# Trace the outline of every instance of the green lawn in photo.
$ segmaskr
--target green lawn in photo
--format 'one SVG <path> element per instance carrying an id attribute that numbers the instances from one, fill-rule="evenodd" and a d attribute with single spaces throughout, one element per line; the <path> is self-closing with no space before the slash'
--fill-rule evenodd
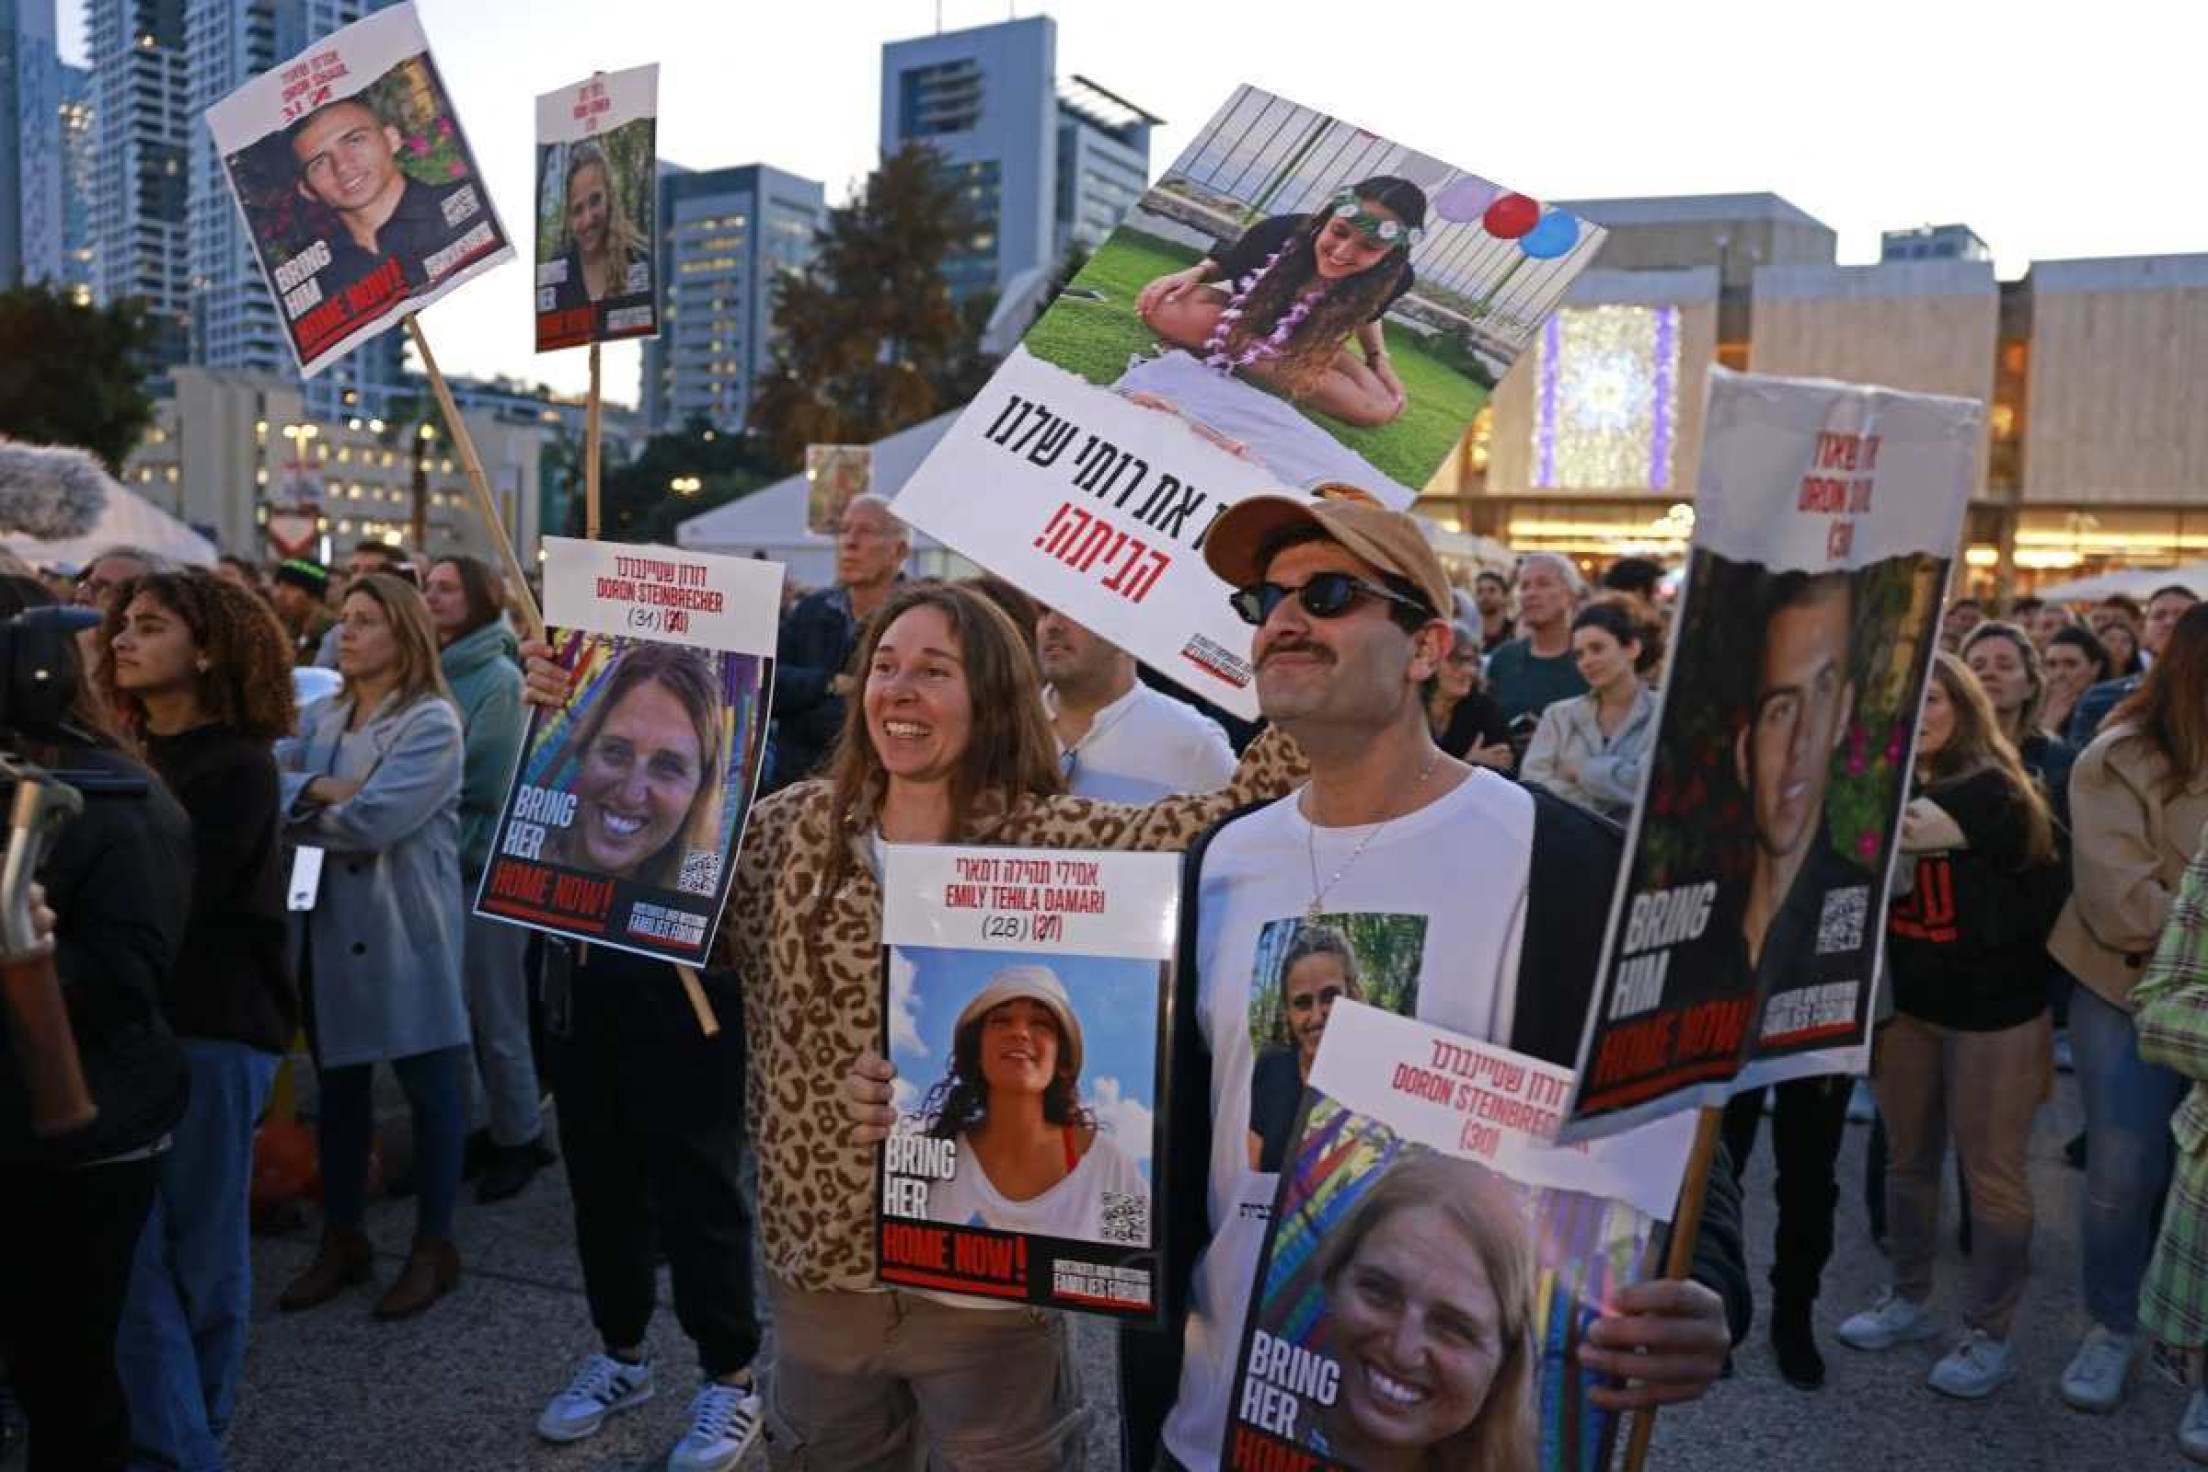
<path id="1" fill-rule="evenodd" d="M 1199 258 L 1195 250 L 1124 226 L 1108 239 L 1022 341 L 1030 352 L 1101 387 L 1109 387 L 1126 369 L 1130 356 L 1154 353 L 1157 340 L 1134 313 L 1133 302 L 1143 286 L 1157 277 L 1189 266 Z M 1410 400 L 1402 417 L 1387 426 L 1354 429 L 1321 414 L 1304 411 L 1309 419 L 1393 479 L 1415 490 L 1422 489 L 1487 399 L 1487 389 L 1433 354 L 1406 328 L 1391 323 L 1386 334 L 1390 355 Z M 1086 290 L 1100 294 L 1101 301 L 1075 295 Z"/>

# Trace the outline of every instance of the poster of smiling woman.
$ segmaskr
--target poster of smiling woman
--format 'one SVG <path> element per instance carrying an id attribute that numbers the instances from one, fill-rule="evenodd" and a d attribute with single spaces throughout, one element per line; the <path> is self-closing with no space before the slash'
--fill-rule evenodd
<path id="1" fill-rule="evenodd" d="M 657 195 L 655 150 L 657 65 L 594 76 L 537 97 L 537 234 L 535 258 L 536 347 L 541 352 L 594 342 L 656 336 L 655 241 Z"/>
<path id="2" fill-rule="evenodd" d="M 1586 1328 L 1619 1290 L 1649 1275 L 1687 1163 L 1693 1121 L 1680 1115 L 1591 1147 L 1550 1146 L 1570 1084 L 1569 1072 L 1345 997 L 1335 1002 L 1288 1145 L 1256 1274 L 1220 1466 L 1230 1472 L 1418 1467 L 1437 1472 L 1592 1472 L 1609 1466 L 1617 1419 L 1586 1399 L 1593 1378 L 1575 1359 Z"/>
<path id="3" fill-rule="evenodd" d="M 557 659 L 572 677 L 566 705 L 535 709 L 476 903 L 477 914 L 688 965 L 703 965 L 730 883 L 734 858 L 758 779 L 771 693 L 782 568 L 778 564 L 656 547 L 546 538 L 545 611 Z"/>
<path id="4" fill-rule="evenodd" d="M 899 1117 L 881 1150 L 878 1247 L 883 1282 L 1130 1318 L 1153 1318 L 1160 1307 L 1155 1273 L 1162 1204 L 1153 1189 L 1163 1118 L 1165 988 L 1178 929 L 1179 861 L 1172 855 L 889 845 L 884 856 L 885 1054 L 897 1072 L 892 1097 Z"/>
<path id="5" fill-rule="evenodd" d="M 400 4 L 345 27 L 258 76 L 208 110 L 206 117 L 255 254 L 278 306 L 302 373 L 310 375 L 513 254 L 412 5 Z"/>

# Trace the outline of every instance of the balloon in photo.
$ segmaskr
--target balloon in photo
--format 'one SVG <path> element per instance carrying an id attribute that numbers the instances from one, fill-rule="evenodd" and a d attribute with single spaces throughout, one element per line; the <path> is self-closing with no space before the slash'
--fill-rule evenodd
<path id="1" fill-rule="evenodd" d="M 1502 191 L 1498 187 L 1474 175 L 1460 175 L 1440 190 L 1432 200 L 1434 210 L 1442 219 L 1457 223 L 1472 223 L 1478 220 Z"/>
<path id="2" fill-rule="evenodd" d="M 1538 260 L 1551 260 L 1567 253 L 1578 243 L 1580 232 L 1578 220 L 1566 211 L 1552 209 L 1545 213 L 1536 225 L 1519 239 L 1519 246 L 1526 256 Z"/>
<path id="3" fill-rule="evenodd" d="M 1505 193 L 1488 206 L 1483 215 L 1483 224 L 1489 234 L 1500 239 L 1513 240 L 1525 235 L 1540 221 L 1541 207 L 1535 199 L 1516 193 Z"/>

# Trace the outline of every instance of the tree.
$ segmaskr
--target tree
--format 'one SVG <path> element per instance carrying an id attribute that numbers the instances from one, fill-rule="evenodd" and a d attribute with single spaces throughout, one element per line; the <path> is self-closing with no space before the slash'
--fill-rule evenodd
<path id="1" fill-rule="evenodd" d="M 601 534 L 604 539 L 632 543 L 672 543 L 678 523 L 753 491 L 775 477 L 775 467 L 765 459 L 752 436 L 717 430 L 701 416 L 693 416 L 681 431 L 654 435 L 634 459 L 625 464 L 604 466 L 601 477 Z M 570 506 L 570 535 L 582 536 L 584 511 L 579 488 Z"/>
<path id="2" fill-rule="evenodd" d="M 137 301 L 106 307 L 84 306 L 48 284 L 0 290 L 0 434 L 31 443 L 73 445 L 94 453 L 115 473 L 153 420 L 153 401 L 144 391 L 145 355 L 152 338 Z"/>
<path id="3" fill-rule="evenodd" d="M 976 347 L 988 310 L 985 302 L 954 303 L 941 273 L 945 258 L 986 227 L 959 184 L 932 148 L 908 144 L 870 175 L 855 201 L 832 211 L 808 268 L 783 276 L 775 288 L 775 362 L 756 387 L 750 420 L 779 466 L 796 469 L 808 443 L 870 443 L 965 402 L 985 380 L 990 367 Z"/>

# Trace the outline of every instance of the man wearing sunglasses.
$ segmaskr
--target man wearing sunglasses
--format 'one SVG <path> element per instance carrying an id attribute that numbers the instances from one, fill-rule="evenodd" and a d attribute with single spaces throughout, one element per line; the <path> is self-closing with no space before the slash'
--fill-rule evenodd
<path id="1" fill-rule="evenodd" d="M 1166 1333 L 1127 1331 L 1122 1338 L 1123 1443 L 1129 1469 L 1213 1469 L 1223 1442 L 1235 1355 L 1277 1179 L 1252 1158 L 1251 1134 L 1262 1134 L 1252 1087 L 1270 998 L 1287 999 L 1283 943 L 1316 928 L 1397 938 L 1392 1004 L 1432 1023 L 1570 1066 L 1574 1061 L 1599 959 L 1602 926 L 1588 922 L 1607 898 L 1623 845 L 1616 826 L 1549 796 L 1449 758 L 1434 743 L 1420 689 L 1450 650 L 1452 597 L 1442 568 L 1413 517 L 1364 503 L 1260 495 L 1234 505 L 1206 535 L 1205 561 L 1233 589 L 1232 606 L 1253 627 L 1252 656 L 1261 711 L 1298 741 L 1311 766 L 1309 784 L 1285 798 L 1228 817 L 1186 857 L 1180 970 L 1175 980 L 1172 1143 L 1166 1157 Z M 1590 1332 L 1581 1360 L 1596 1371 L 1636 1377 L 1630 1389 L 1594 1392 L 1598 1403 L 1625 1408 L 1695 1398 L 1714 1380 L 1748 1317 L 1748 1285 L 1739 1253 L 1738 1186 L 1715 1171 L 1694 1281 L 1638 1284 Z"/>

